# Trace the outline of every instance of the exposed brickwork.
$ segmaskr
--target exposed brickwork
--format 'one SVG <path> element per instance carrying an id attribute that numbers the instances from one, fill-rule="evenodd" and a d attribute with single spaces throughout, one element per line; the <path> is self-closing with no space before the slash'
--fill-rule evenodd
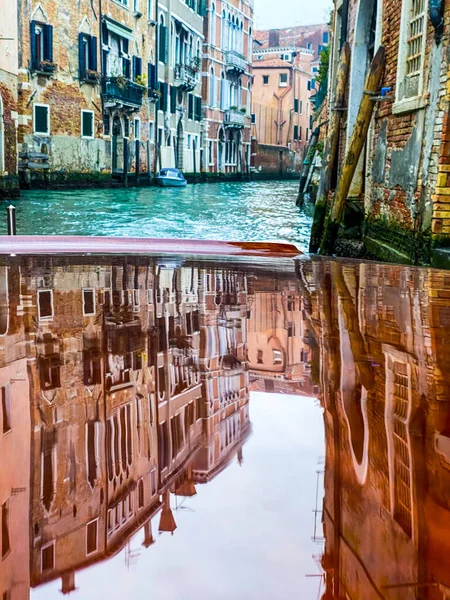
<path id="1" fill-rule="evenodd" d="M 434 245 L 450 245 L 450 129 L 448 117 L 450 94 L 448 63 L 448 39 L 444 36 L 440 44 L 436 44 L 434 28 L 428 18 L 422 74 L 419 78 L 419 94 L 407 108 L 400 103 L 397 88 L 399 73 L 399 55 L 402 0 L 383 3 L 382 20 L 377 25 L 377 34 L 386 51 L 385 69 L 381 85 L 390 89 L 385 99 L 376 104 L 366 147 L 365 168 L 358 169 L 350 194 L 364 201 L 367 236 L 378 240 L 385 247 L 404 252 L 411 261 L 427 262 Z M 372 11 L 372 3 L 366 1 L 363 6 L 355 0 L 349 0 L 348 40 L 351 46 L 352 58 L 355 53 L 354 41 L 356 28 L 364 28 L 364 10 Z M 343 113 L 338 162 L 343 163 L 348 143 L 347 113 Z M 349 112 L 357 110 L 351 104 L 356 85 L 353 75 L 352 64 L 348 83 L 347 102 Z M 445 23 L 450 25 L 450 5 L 445 10 Z"/>

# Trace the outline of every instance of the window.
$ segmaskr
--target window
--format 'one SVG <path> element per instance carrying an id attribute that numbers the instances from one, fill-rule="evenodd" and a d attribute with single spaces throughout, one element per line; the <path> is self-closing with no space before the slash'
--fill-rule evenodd
<path id="1" fill-rule="evenodd" d="M 134 121 L 134 137 L 135 141 L 140 141 L 141 133 L 140 128 L 141 130 L 141 123 L 140 118 L 135 118 Z"/>
<path id="2" fill-rule="evenodd" d="M 253 113 L 251 115 L 251 124 L 256 124 L 256 115 L 257 114 Z"/>
<path id="3" fill-rule="evenodd" d="M 1 389 L 2 414 L 2 428 L 3 434 L 8 433 L 11 429 L 11 406 L 10 399 L 9 388 L 3 386 Z"/>
<path id="4" fill-rule="evenodd" d="M 31 69 L 46 73 L 52 73 L 54 69 L 53 60 L 53 29 L 52 25 L 39 23 L 35 21 L 31 21 L 30 28 L 30 65 Z"/>
<path id="5" fill-rule="evenodd" d="M 159 55 L 158 57 L 160 62 L 165 63 L 167 62 L 168 54 L 168 29 L 165 25 L 164 21 L 164 17 L 161 15 L 160 19 L 158 47 Z"/>
<path id="6" fill-rule="evenodd" d="M 86 529 L 86 555 L 89 555 L 97 551 L 98 547 L 98 521 L 97 519 L 87 524 Z"/>
<path id="7" fill-rule="evenodd" d="M 10 543 L 9 522 L 9 501 L 7 501 L 1 505 L 1 555 L 3 560 L 9 553 L 11 549 Z"/>
<path id="8" fill-rule="evenodd" d="M 55 565 L 55 543 L 53 542 L 46 546 L 41 549 L 41 568 L 42 572 L 53 570 Z"/>
<path id="9" fill-rule="evenodd" d="M 41 386 L 43 390 L 49 390 L 61 387 L 60 384 L 60 369 L 61 363 L 59 354 L 53 354 L 48 356 L 43 355 L 39 357 L 38 361 L 40 374 Z"/>
<path id="10" fill-rule="evenodd" d="M 194 117 L 194 97 L 192 94 L 188 94 L 188 119 L 192 120 Z"/>
<path id="11" fill-rule="evenodd" d="M 94 139 L 94 112 L 90 110 L 81 110 L 81 138 Z"/>
<path id="12" fill-rule="evenodd" d="M 50 109 L 48 105 L 38 104 L 34 104 L 33 109 L 33 115 L 34 133 L 37 134 L 49 135 L 50 131 L 50 121 L 49 117 Z"/>
<path id="13" fill-rule="evenodd" d="M 211 43 L 214 47 L 216 44 L 216 21 L 215 4 L 213 3 L 212 2 L 210 15 L 211 23 Z"/>
<path id="14" fill-rule="evenodd" d="M 263 350 L 258 350 L 257 353 L 257 363 L 259 364 L 263 364 Z"/>
<path id="15" fill-rule="evenodd" d="M 153 469 L 151 473 L 151 491 L 153 497 L 156 494 L 157 490 L 157 486 L 156 469 Z"/>
<path id="16" fill-rule="evenodd" d="M 299 104 L 300 104 L 299 110 L 300 114 L 303 114 L 303 102 L 301 99 Z"/>
<path id="17" fill-rule="evenodd" d="M 423 70 L 426 41 L 427 12 L 428 4 L 427 0 L 405 0 L 402 4 L 402 9 L 400 35 L 400 49 L 398 59 L 396 100 L 402 101 L 420 96 L 423 90 Z"/>
<path id="18" fill-rule="evenodd" d="M 133 78 L 135 82 L 141 83 L 142 73 L 142 58 L 141 58 L 137 56 L 133 56 L 132 58 L 133 74 Z"/>
<path id="19" fill-rule="evenodd" d="M 188 134 L 187 137 L 187 148 L 190 149 L 191 149 L 191 141 L 192 137 L 191 134 Z"/>
<path id="20" fill-rule="evenodd" d="M 263 75 L 263 83 L 264 85 L 268 85 L 269 83 L 269 76 L 267 75 Z"/>
<path id="21" fill-rule="evenodd" d="M 141 478 L 138 483 L 138 508 L 140 509 L 144 507 L 144 486 L 143 481 Z"/>
<path id="22" fill-rule="evenodd" d="M 83 33 L 79 33 L 79 79 L 82 81 L 90 81 L 96 84 L 98 75 L 97 70 L 98 70 L 97 61 L 97 38 L 93 36 Z"/>
<path id="23" fill-rule="evenodd" d="M 299 138 L 299 127 L 298 125 L 294 125 L 293 136 L 294 141 L 297 141 Z"/>
<path id="24" fill-rule="evenodd" d="M 282 354 L 280 350 L 273 350 L 273 363 L 274 365 L 278 365 L 282 364 Z"/>
<path id="25" fill-rule="evenodd" d="M 287 87 L 288 83 L 288 74 L 286 73 L 280 73 L 279 78 L 279 87 Z"/>
<path id="26" fill-rule="evenodd" d="M 306 141 L 310 140 L 309 139 L 309 129 L 307 128 L 306 127 L 305 136 Z"/>
<path id="27" fill-rule="evenodd" d="M 214 143 L 213 141 L 209 141 L 208 144 L 208 150 L 209 164 L 210 166 L 214 165 Z"/>
<path id="28" fill-rule="evenodd" d="M 83 289 L 83 316 L 95 316 L 95 289 Z"/>
<path id="29" fill-rule="evenodd" d="M 39 320 L 45 320 L 53 318 L 53 294 L 52 290 L 38 290 L 38 312 Z"/>
<path id="30" fill-rule="evenodd" d="M 151 143 L 155 142 L 154 141 L 154 124 L 153 122 L 149 122 L 149 138 Z"/>
<path id="31" fill-rule="evenodd" d="M 296 97 L 294 100 L 294 112 L 297 113 L 299 112 L 299 101 Z"/>

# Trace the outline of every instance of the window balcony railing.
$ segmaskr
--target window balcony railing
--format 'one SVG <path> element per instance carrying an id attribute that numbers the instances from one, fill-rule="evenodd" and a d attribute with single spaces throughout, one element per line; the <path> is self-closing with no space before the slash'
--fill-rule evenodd
<path id="1" fill-rule="evenodd" d="M 107 76 L 103 82 L 103 96 L 106 102 L 110 102 L 116 104 L 122 104 L 135 107 L 139 107 L 142 106 L 143 98 L 147 90 L 146 86 L 139 85 L 123 77 L 117 77 Z"/>
<path id="2" fill-rule="evenodd" d="M 227 71 L 232 71 L 240 73 L 244 73 L 246 70 L 246 61 L 245 57 L 241 54 L 235 51 L 228 51 L 226 54 L 226 65 Z"/>
<path id="3" fill-rule="evenodd" d="M 229 109 L 225 111 L 225 117 L 224 122 L 226 126 L 231 127 L 240 127 L 238 128 L 244 127 L 245 121 L 245 113 L 236 109 Z"/>
<path id="4" fill-rule="evenodd" d="M 175 67 L 175 85 L 187 91 L 193 90 L 196 86 L 198 82 L 198 76 L 199 68 L 198 63 L 193 61 L 191 65 L 185 64 L 177 64 Z"/>

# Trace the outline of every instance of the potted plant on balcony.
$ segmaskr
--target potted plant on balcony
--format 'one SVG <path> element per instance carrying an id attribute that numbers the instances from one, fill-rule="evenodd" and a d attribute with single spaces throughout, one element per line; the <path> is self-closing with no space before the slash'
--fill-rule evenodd
<path id="1" fill-rule="evenodd" d="M 128 81 L 126 77 L 122 75 L 118 75 L 116 80 L 117 84 L 117 86 L 121 89 L 125 89 L 128 85 Z"/>
<path id="2" fill-rule="evenodd" d="M 85 72 L 85 80 L 89 82 L 92 82 L 97 83 L 99 80 L 99 74 L 97 71 L 89 69 L 86 69 Z"/>
<path id="3" fill-rule="evenodd" d="M 144 74 L 140 75 L 138 75 L 135 79 L 135 83 L 140 86 L 143 87 L 147 88 L 147 76 Z"/>
<path id="4" fill-rule="evenodd" d="M 37 64 L 37 70 L 42 72 L 45 73 L 52 73 L 54 72 L 56 68 L 56 64 L 51 61 L 47 60 L 44 60 Z"/>

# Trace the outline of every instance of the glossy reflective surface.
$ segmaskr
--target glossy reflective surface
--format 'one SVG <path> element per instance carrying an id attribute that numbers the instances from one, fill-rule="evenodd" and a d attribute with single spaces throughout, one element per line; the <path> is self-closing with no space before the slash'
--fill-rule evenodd
<path id="1" fill-rule="evenodd" d="M 450 386 L 450 275 L 445 271 L 317 259 L 238 261 L 204 261 L 185 258 L 73 256 L 67 257 L 5 256 L 0 267 L 0 499 L 1 521 L 0 599 L 59 598 L 61 593 L 80 598 L 214 598 L 450 599 Z"/>
<path id="2" fill-rule="evenodd" d="M 37 190 L 22 193 L 22 199 L 13 202 L 17 209 L 17 233 L 24 235 L 102 235 L 132 237 L 151 237 L 249 241 L 283 241 L 296 244 L 302 252 L 307 250 L 312 219 L 307 207 L 301 210 L 295 206 L 298 189 L 298 181 L 279 182 L 228 183 L 189 185 L 185 189 L 175 188 L 86 189 L 65 191 Z M 6 218 L 0 218 L 0 234 L 6 234 Z"/>

